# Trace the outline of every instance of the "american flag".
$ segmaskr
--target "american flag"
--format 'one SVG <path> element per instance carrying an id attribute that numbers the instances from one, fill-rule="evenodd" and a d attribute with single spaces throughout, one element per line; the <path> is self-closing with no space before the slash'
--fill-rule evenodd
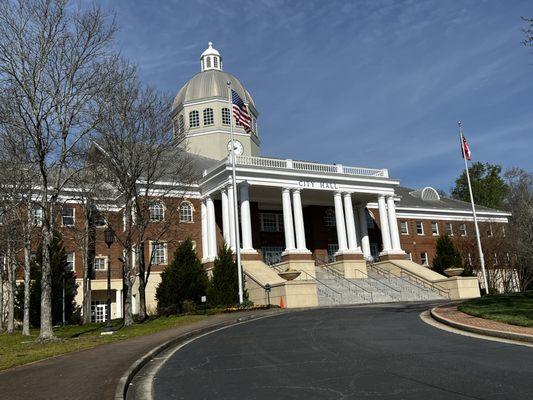
<path id="1" fill-rule="evenodd" d="M 471 151 L 469 146 L 464 135 L 461 134 L 461 138 L 462 152 L 463 158 L 466 158 L 466 160 L 470 160 L 471 158 Z"/>
<path id="2" fill-rule="evenodd" d="M 237 124 L 241 125 L 245 130 L 248 134 L 252 131 L 251 122 L 251 118 L 243 101 L 239 95 L 232 88 L 232 97 L 233 113 L 235 117 Z"/>

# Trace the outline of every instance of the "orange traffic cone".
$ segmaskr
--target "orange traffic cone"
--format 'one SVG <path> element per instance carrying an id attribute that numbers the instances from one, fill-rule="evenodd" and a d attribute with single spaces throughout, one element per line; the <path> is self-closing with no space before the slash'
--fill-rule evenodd
<path id="1" fill-rule="evenodd" d="M 279 305 L 281 309 L 284 309 L 285 307 L 284 299 L 282 295 L 280 299 L 280 303 Z"/>

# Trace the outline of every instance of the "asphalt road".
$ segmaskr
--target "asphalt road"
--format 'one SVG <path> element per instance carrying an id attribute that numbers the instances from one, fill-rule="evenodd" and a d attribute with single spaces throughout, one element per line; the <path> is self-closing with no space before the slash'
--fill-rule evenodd
<path id="1" fill-rule="evenodd" d="M 202 337 L 174 353 L 159 370 L 154 380 L 154 395 L 156 400 L 171 399 L 420 399 L 428 400 L 447 399 L 533 399 L 533 348 L 470 338 L 436 329 L 420 320 L 419 315 L 428 306 L 411 304 L 367 307 L 321 309 L 287 314 L 255 321 L 230 328 Z"/>

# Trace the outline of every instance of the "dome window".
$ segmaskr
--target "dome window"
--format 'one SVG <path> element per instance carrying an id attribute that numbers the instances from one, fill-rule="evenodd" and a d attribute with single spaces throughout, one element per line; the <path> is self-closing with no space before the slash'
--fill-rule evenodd
<path id="1" fill-rule="evenodd" d="M 203 120 L 204 126 L 212 125 L 214 124 L 214 120 L 213 109 L 211 108 L 207 108 L 203 110 Z"/>
<path id="2" fill-rule="evenodd" d="M 218 59 L 217 57 L 213 57 L 213 65 L 215 69 L 218 69 Z"/>
<path id="3" fill-rule="evenodd" d="M 189 113 L 189 126 L 192 128 L 199 127 L 200 124 L 199 119 L 199 112 L 195 110 L 194 110 Z"/>
<path id="4" fill-rule="evenodd" d="M 230 125 L 231 119 L 230 109 L 228 108 L 222 108 L 222 124 L 226 125 Z"/>
<path id="5" fill-rule="evenodd" d="M 178 134 L 181 135 L 184 133 L 184 118 L 182 114 L 180 114 L 178 118 Z"/>
<path id="6" fill-rule="evenodd" d="M 212 68 L 211 67 L 211 59 L 212 58 L 208 57 L 206 59 L 206 69 Z"/>

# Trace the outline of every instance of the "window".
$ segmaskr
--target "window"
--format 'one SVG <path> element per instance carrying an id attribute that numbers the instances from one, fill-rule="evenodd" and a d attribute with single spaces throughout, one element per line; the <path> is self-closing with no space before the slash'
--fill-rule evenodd
<path id="1" fill-rule="evenodd" d="M 466 236 L 467 234 L 466 224 L 464 223 L 463 223 L 459 225 L 459 232 L 461 236 Z"/>
<path id="2" fill-rule="evenodd" d="M 281 262 L 282 258 L 282 253 L 284 249 L 282 246 L 265 246 L 261 248 L 262 255 L 264 262 L 268 265 L 275 264 Z"/>
<path id="3" fill-rule="evenodd" d="M 74 226 L 75 220 L 75 211 L 73 207 L 63 207 L 61 212 L 62 218 L 62 225 L 65 226 Z"/>
<path id="4" fill-rule="evenodd" d="M 445 223 L 445 230 L 447 235 L 452 236 L 453 236 L 453 227 L 451 223 Z"/>
<path id="5" fill-rule="evenodd" d="M 66 271 L 75 271 L 75 253 L 73 252 L 69 252 L 71 253 L 67 253 L 66 263 L 65 268 Z"/>
<path id="6" fill-rule="evenodd" d="M 421 252 L 420 254 L 421 264 L 424 266 L 428 266 L 428 257 L 427 252 Z"/>
<path id="7" fill-rule="evenodd" d="M 101 323 L 106 321 L 107 319 L 107 306 L 105 301 L 91 301 L 91 322 L 97 323 Z"/>
<path id="8" fill-rule="evenodd" d="M 504 225 L 502 225 L 502 236 L 505 237 L 506 237 L 506 230 Z"/>
<path id="9" fill-rule="evenodd" d="M 150 221 L 162 221 L 164 218 L 164 207 L 162 203 L 158 201 L 154 201 L 150 206 L 149 209 L 149 213 Z"/>
<path id="10" fill-rule="evenodd" d="M 411 252 L 406 252 L 407 256 L 410 261 L 414 261 L 412 260 L 412 256 Z"/>
<path id="11" fill-rule="evenodd" d="M 369 209 L 365 209 L 366 218 L 367 224 L 367 228 L 369 229 L 373 229 L 374 227 L 374 222 L 373 215 L 367 210 Z"/>
<path id="12" fill-rule="evenodd" d="M 37 226 L 41 226 L 42 224 L 43 215 L 42 210 L 40 207 L 32 207 L 31 210 L 31 221 L 33 225 Z"/>
<path id="13" fill-rule="evenodd" d="M 231 121 L 231 117 L 230 110 L 229 108 L 222 108 L 222 124 L 227 125 L 229 125 Z"/>
<path id="14" fill-rule="evenodd" d="M 178 118 L 178 134 L 181 135 L 184 133 L 184 118 L 182 114 L 180 114 Z"/>
<path id="15" fill-rule="evenodd" d="M 328 259 L 328 263 L 334 262 L 335 260 L 335 254 L 338 252 L 339 248 L 338 244 L 336 243 L 332 244 L 328 244 L 327 251 Z"/>
<path id="16" fill-rule="evenodd" d="M 416 221 L 416 231 L 418 235 L 423 235 L 424 233 L 423 225 L 422 221 Z"/>
<path id="17" fill-rule="evenodd" d="M 198 127 L 199 127 L 200 124 L 199 119 L 199 112 L 195 110 L 189 113 L 189 124 L 191 128 Z"/>
<path id="18" fill-rule="evenodd" d="M 438 223 L 434 221 L 432 221 L 431 224 L 431 229 L 432 235 L 436 236 L 440 234 L 439 233 Z"/>
<path id="19" fill-rule="evenodd" d="M 489 224 L 487 227 L 487 235 L 488 237 L 492 237 L 493 236 L 492 225 Z"/>
<path id="20" fill-rule="evenodd" d="M 97 256 L 99 257 L 95 257 L 94 262 L 94 270 L 97 271 L 106 271 L 107 269 L 107 257 L 103 257 Z"/>
<path id="21" fill-rule="evenodd" d="M 403 235 L 408 235 L 408 225 L 407 221 L 400 221 L 400 233 Z"/>
<path id="22" fill-rule="evenodd" d="M 283 214 L 279 213 L 268 213 L 260 213 L 260 223 L 262 232 L 284 232 L 283 218 Z"/>
<path id="23" fill-rule="evenodd" d="M 324 216 L 324 222 L 325 226 L 330 227 L 335 227 L 336 225 L 336 219 L 334 210 L 330 209 L 329 209 L 325 211 Z"/>
<path id="24" fill-rule="evenodd" d="M 167 263 L 167 243 L 163 242 L 152 242 L 152 263 L 158 265 Z"/>
<path id="25" fill-rule="evenodd" d="M 203 110 L 203 124 L 206 126 L 215 124 L 214 123 L 213 108 L 207 108 Z"/>
<path id="26" fill-rule="evenodd" d="M 106 225 L 106 220 L 103 214 L 100 212 L 96 210 L 95 209 L 94 220 L 94 225 L 97 227 L 105 227 Z"/>
<path id="27" fill-rule="evenodd" d="M 213 58 L 213 63 L 215 68 L 218 68 L 218 58 L 216 57 Z"/>
<path id="28" fill-rule="evenodd" d="M 206 57 L 206 68 L 210 68 L 211 66 L 211 57 Z"/>
<path id="29" fill-rule="evenodd" d="M 180 204 L 179 211 L 179 221 L 182 222 L 193 222 L 193 208 L 191 203 L 187 201 L 185 201 Z"/>

